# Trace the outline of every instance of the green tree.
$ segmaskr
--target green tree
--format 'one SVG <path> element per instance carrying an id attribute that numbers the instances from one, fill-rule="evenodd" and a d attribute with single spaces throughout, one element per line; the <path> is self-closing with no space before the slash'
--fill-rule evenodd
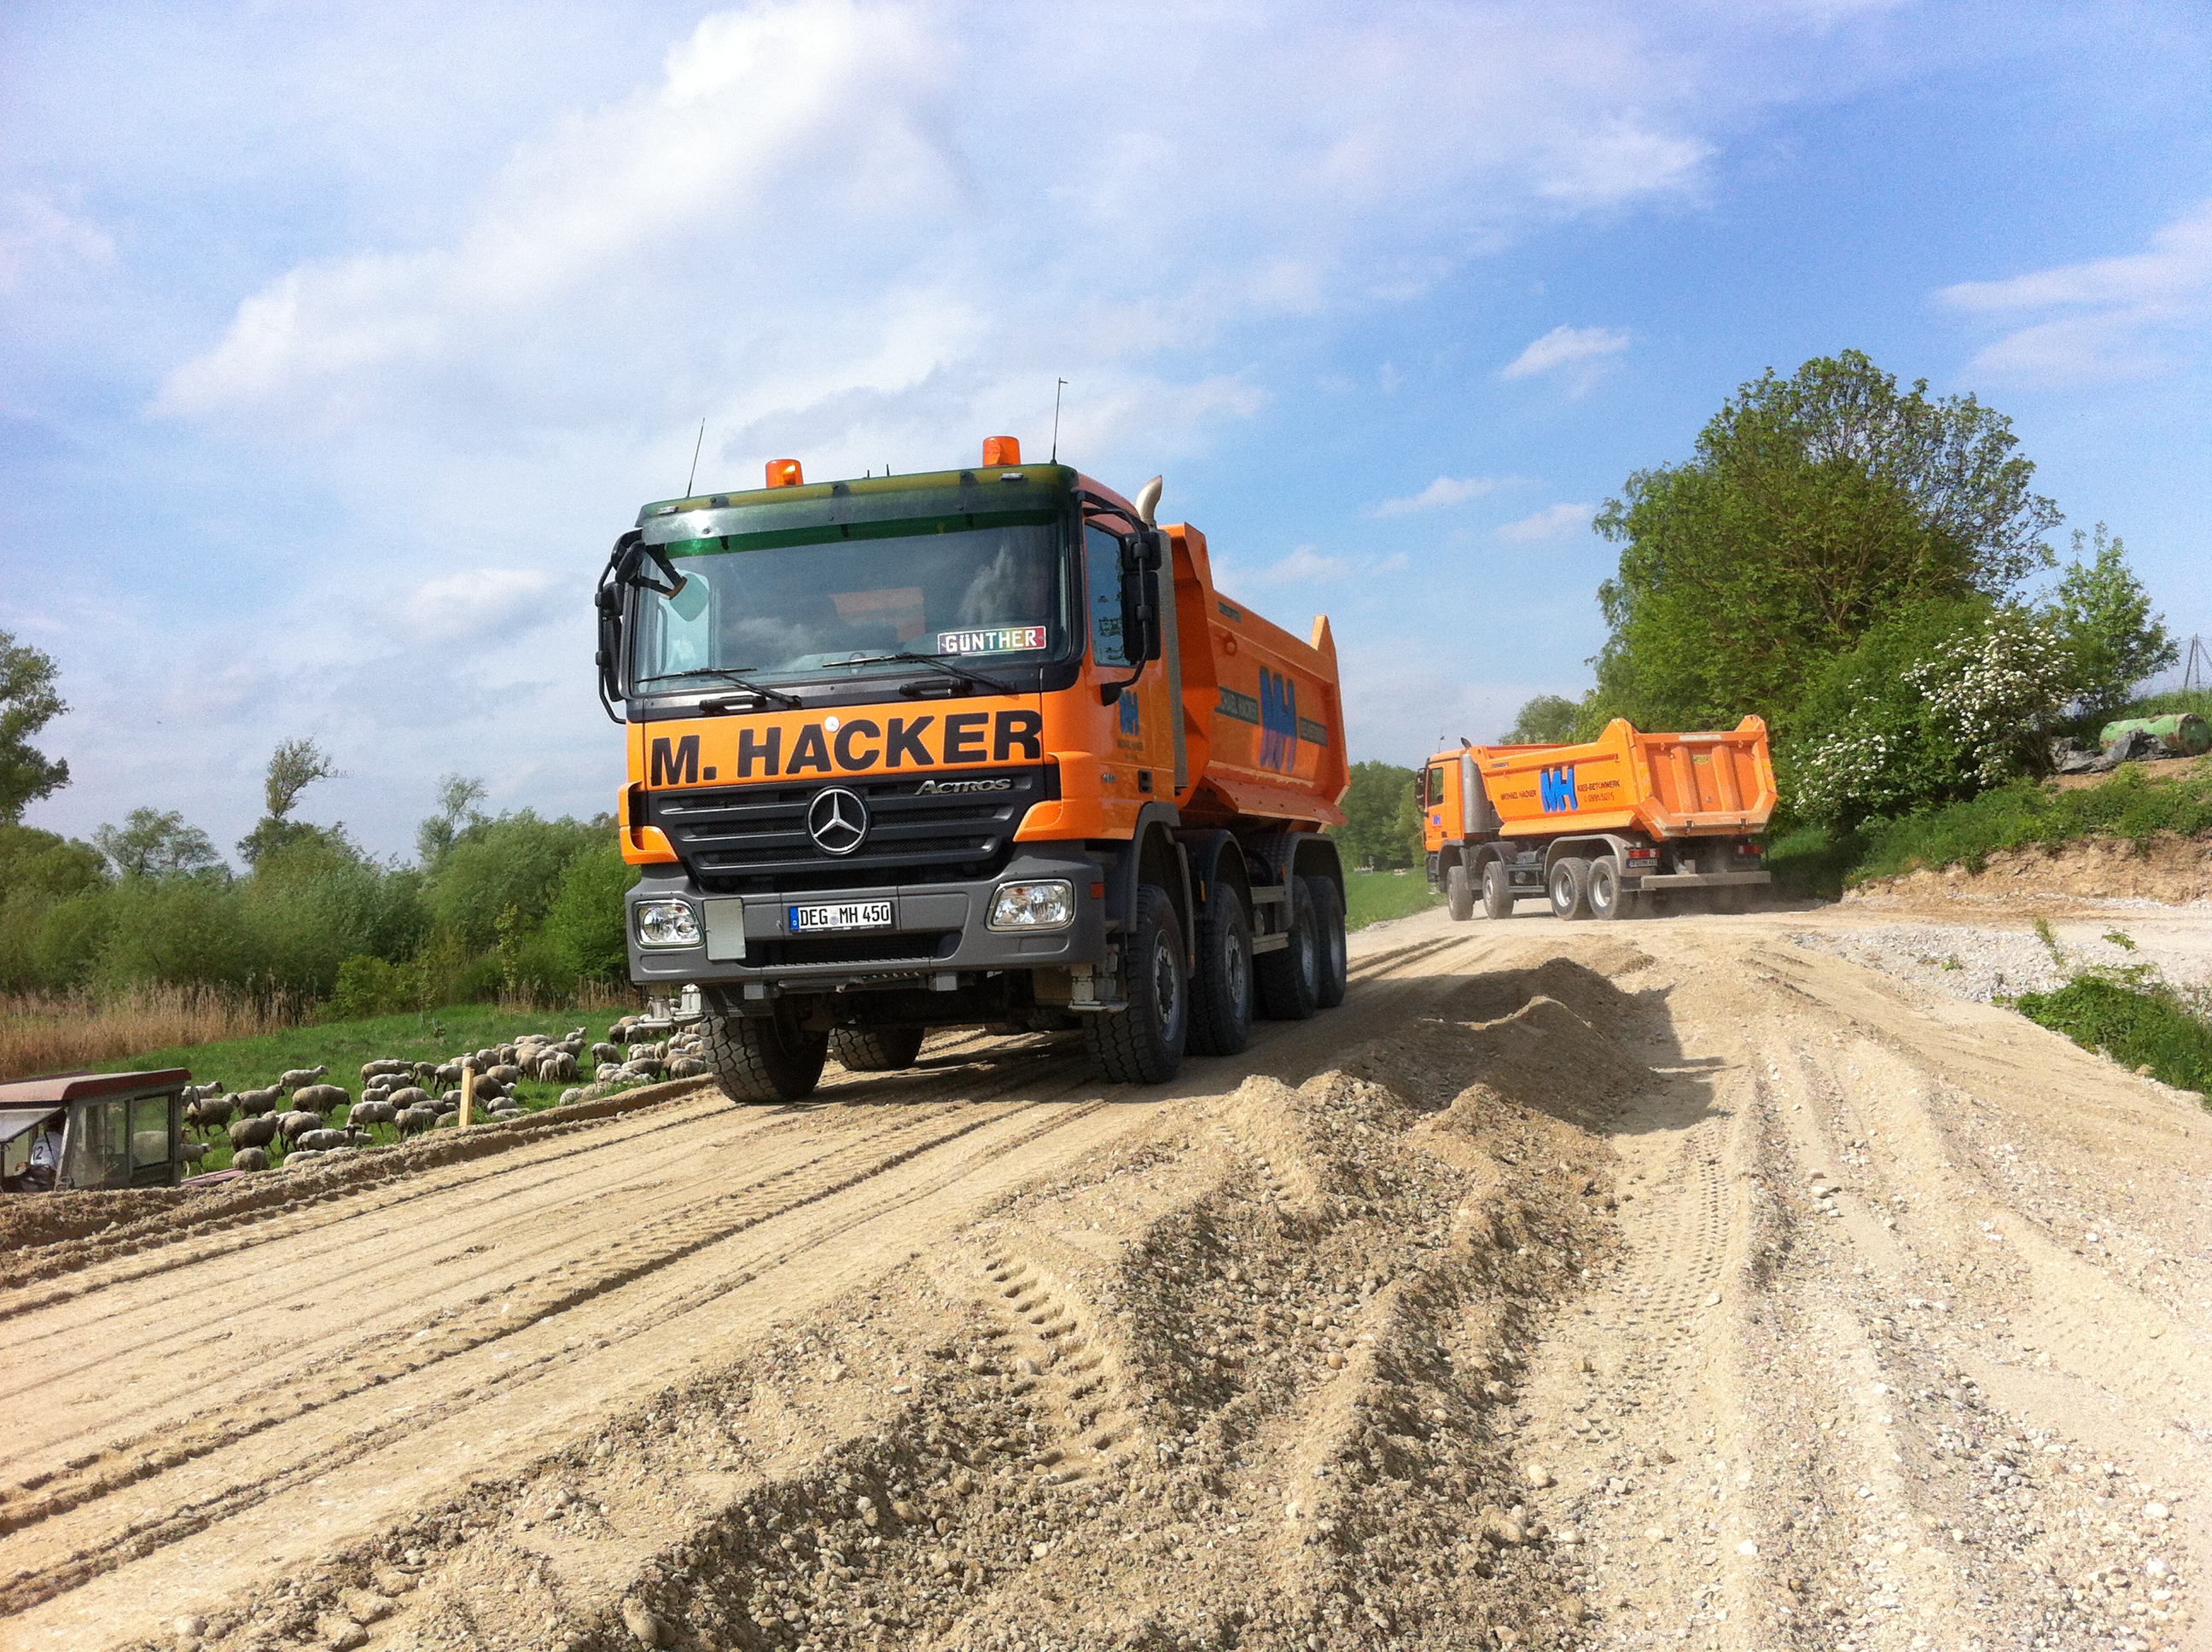
<path id="1" fill-rule="evenodd" d="M 569 818 L 545 820 L 527 810 L 467 827 L 446 851 L 427 882 L 425 896 L 431 916 L 457 934 L 474 955 L 487 952 L 499 943 L 499 919 L 512 909 L 526 927 L 540 923 L 551 905 L 568 863 L 576 854 L 606 840 L 599 829 Z"/>
<path id="2" fill-rule="evenodd" d="M 1799 814 L 1819 823 L 1844 829 L 1960 799 L 2032 770 L 2039 762 L 2045 730 L 2069 695 L 2072 663 L 2046 619 L 2019 607 L 1969 599 L 1931 602 L 1871 629 L 1856 648 L 1828 663 L 1805 695 L 1797 728 L 1784 746 L 1784 789 Z"/>
<path id="3" fill-rule="evenodd" d="M 0 823 L 0 992 L 71 986 L 86 976 L 105 933 L 100 896 L 108 876 L 101 854 L 91 846 L 33 828 Z"/>
<path id="4" fill-rule="evenodd" d="M 132 811 L 121 829 L 105 823 L 94 833 L 94 842 L 119 877 L 156 878 L 209 872 L 221 867 L 222 861 L 206 832 L 185 823 L 179 811 L 161 812 L 146 806 Z"/>
<path id="5" fill-rule="evenodd" d="M 1578 702 L 1557 695 L 1535 695 L 1522 706 L 1512 727 L 1498 738 L 1498 744 L 1564 744 L 1574 740 L 1582 708 Z"/>
<path id="6" fill-rule="evenodd" d="M 579 852 L 568 862 L 544 922 L 544 933 L 574 980 L 622 981 L 627 966 L 625 895 L 638 879 L 638 870 L 623 861 L 617 844 L 604 841 Z"/>
<path id="7" fill-rule="evenodd" d="M 1584 725 L 1619 714 L 1652 728 L 1723 727 L 1753 712 L 1787 729 L 1805 683 L 1877 625 L 1930 601 L 2002 598 L 2053 557 L 2043 538 L 2060 519 L 2056 505 L 2030 490 L 2033 472 L 2003 416 L 1968 397 L 1930 399 L 1923 380 L 1905 391 L 1862 352 L 1808 361 L 1788 380 L 1769 373 L 1741 388 L 1701 433 L 1688 463 L 1636 473 L 1595 520 L 1599 531 L 1622 546 L 1619 571 L 1598 593 L 1610 634 L 1598 659 L 1598 692 Z"/>
<path id="8" fill-rule="evenodd" d="M 327 835 L 326 829 L 289 819 L 292 811 L 307 787 L 322 780 L 340 777 L 331 758 L 311 737 L 281 741 L 272 755 L 264 778 L 265 816 L 237 847 L 249 865 L 258 865 L 264 859 L 289 846 Z"/>
<path id="9" fill-rule="evenodd" d="M 2050 610 L 2051 622 L 2071 663 L 2073 689 L 2084 718 L 2100 722 L 2129 701 L 2137 683 L 2176 663 L 2180 652 L 2146 592 L 2127 566 L 2123 542 L 2109 536 L 2100 522 L 2091 537 L 2077 530 L 2073 533 L 2073 560 L 2057 586 Z"/>
<path id="10" fill-rule="evenodd" d="M 1416 772 L 1399 765 L 1372 760 L 1352 764 L 1349 787 L 1340 805 L 1348 819 L 1334 834 L 1348 865 L 1392 868 L 1413 865 L 1419 853 L 1419 813 L 1413 799 Z M 1413 844 L 1409 848 L 1406 828 L 1409 817 L 1413 826 Z"/>
<path id="11" fill-rule="evenodd" d="M 442 856 L 465 832 L 484 823 L 486 818 L 477 806 L 486 799 L 486 788 L 480 780 L 450 773 L 441 778 L 438 811 L 420 823 L 417 836 L 418 861 L 426 871 L 433 871 Z"/>
<path id="12" fill-rule="evenodd" d="M 0 630 L 0 824 L 17 824 L 26 806 L 68 785 L 70 775 L 66 760 L 46 757 L 28 743 L 48 722 L 68 710 L 54 686 L 58 670 L 52 657 L 29 645 L 19 645 L 12 634 Z"/>

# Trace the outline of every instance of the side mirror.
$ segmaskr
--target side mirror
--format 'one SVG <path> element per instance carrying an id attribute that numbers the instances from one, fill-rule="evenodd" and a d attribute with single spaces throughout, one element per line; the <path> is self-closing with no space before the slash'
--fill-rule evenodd
<path id="1" fill-rule="evenodd" d="M 1164 557 L 1164 535 L 1155 530 L 1143 530 L 1121 539 L 1123 634 L 1131 663 L 1157 660 L 1162 657 L 1164 641 L 1159 573 Z"/>

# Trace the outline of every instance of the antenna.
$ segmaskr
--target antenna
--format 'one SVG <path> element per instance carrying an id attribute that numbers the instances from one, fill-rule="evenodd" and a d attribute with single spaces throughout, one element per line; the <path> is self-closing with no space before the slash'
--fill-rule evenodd
<path id="1" fill-rule="evenodd" d="M 1062 392 L 1069 381 L 1059 378 L 1056 382 L 1054 413 L 1050 462 L 1056 464 L 1057 452 L 1057 437 L 1060 421 Z"/>
<path id="2" fill-rule="evenodd" d="M 695 441 L 695 452 L 684 496 L 687 498 L 690 496 L 696 479 L 696 466 L 703 442 L 703 436 L 706 422 L 702 417 L 697 438 Z"/>
<path id="3" fill-rule="evenodd" d="M 2212 688 L 2212 647 L 2209 647 L 2199 633 L 2191 638 L 2182 687 L 2184 692 L 2201 692 Z"/>

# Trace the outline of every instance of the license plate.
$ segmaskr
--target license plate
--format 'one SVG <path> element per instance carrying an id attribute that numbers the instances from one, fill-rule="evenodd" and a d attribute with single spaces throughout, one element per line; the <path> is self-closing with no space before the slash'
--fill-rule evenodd
<path id="1" fill-rule="evenodd" d="M 830 904 L 793 905 L 788 908 L 788 930 L 793 934 L 834 931 L 884 929 L 894 926 L 894 902 L 889 899 Z"/>

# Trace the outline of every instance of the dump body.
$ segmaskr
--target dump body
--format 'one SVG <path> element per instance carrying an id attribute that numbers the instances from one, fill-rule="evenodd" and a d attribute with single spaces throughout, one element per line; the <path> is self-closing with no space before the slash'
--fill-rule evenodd
<path id="1" fill-rule="evenodd" d="M 669 1017 L 761 1015 L 780 1000 L 799 1000 L 805 1024 L 904 1026 L 1035 1022 L 1122 1006 L 1115 938 L 1133 929 L 1144 887 L 1166 891 L 1192 954 L 1210 880 L 1220 868 L 1250 896 L 1255 952 L 1265 952 L 1292 878 L 1341 878 L 1328 837 L 1347 779 L 1334 646 L 1324 617 L 1301 640 L 1215 588 L 1205 535 L 1188 524 L 1157 529 L 1124 497 L 1066 466 L 1006 465 L 702 496 L 647 507 L 634 537 L 638 577 L 602 601 L 603 693 L 623 705 L 629 772 L 618 811 L 623 853 L 643 874 L 630 899 L 632 979 L 670 1002 Z M 1065 885 L 1073 906 L 1048 925 L 1011 921 L 1006 890 Z M 673 901 L 696 913 L 696 938 L 681 923 L 647 937 L 639 905 Z"/>
<path id="2" fill-rule="evenodd" d="M 1469 746 L 1431 758 L 1422 778 L 1424 829 L 1431 880 L 1463 908 L 1485 887 L 1485 867 L 1494 862 L 1492 907 L 1543 892 L 1567 903 L 1562 916 L 1583 915 L 1573 890 L 1554 891 L 1554 869 L 1566 859 L 1570 883 L 1597 866 L 1594 888 L 1601 902 L 1627 895 L 1626 911 L 1598 916 L 1632 915 L 1637 896 L 1749 886 L 1768 882 L 1756 840 L 1770 821 L 1778 796 L 1766 728 L 1762 719 L 1748 715 L 1732 731 L 1645 734 L 1618 718 L 1594 741 L 1573 744 Z"/>

